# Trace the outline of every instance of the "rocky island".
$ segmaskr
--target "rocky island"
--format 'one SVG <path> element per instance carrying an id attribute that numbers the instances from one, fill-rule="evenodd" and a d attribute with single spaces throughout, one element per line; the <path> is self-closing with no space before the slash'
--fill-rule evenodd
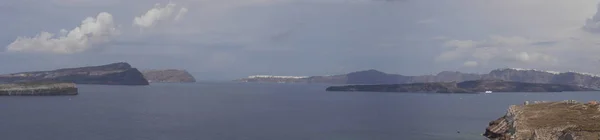
<path id="1" fill-rule="evenodd" d="M 189 73 L 185 70 L 169 69 L 165 69 L 167 70 L 146 70 L 142 71 L 143 76 L 151 83 L 191 83 L 196 82 L 196 79 Z"/>
<path id="2" fill-rule="evenodd" d="M 476 80 L 472 81 L 467 81 L 458 83 L 456 82 L 443 82 L 421 83 L 399 84 L 362 85 L 333 86 L 326 88 L 327 91 L 355 91 L 378 92 L 395 92 L 438 93 L 477 93 L 489 91 L 496 92 L 552 92 L 575 91 L 594 91 L 593 89 L 585 88 L 580 86 L 570 85 L 550 84 L 530 83 L 496 80 Z"/>
<path id="3" fill-rule="evenodd" d="M 22 83 L 4 84 L 0 84 L 0 96 L 42 96 L 63 95 L 78 95 L 78 90 L 75 83 L 65 83 L 43 82 L 35 82 L 33 83 Z"/>
<path id="4" fill-rule="evenodd" d="M 127 63 L 122 62 L 120 63 L 116 63 L 105 65 L 74 68 L 69 68 L 46 71 L 25 72 L 1 75 L 0 76 L 0 83 L 32 82 L 70 82 L 78 84 L 90 84 L 113 85 L 149 85 L 148 81 L 143 76 L 141 72 Z"/>
<path id="5" fill-rule="evenodd" d="M 598 102 L 592 101 L 585 103 L 581 103 L 571 100 L 556 102 L 538 102 L 530 103 L 527 101 L 522 105 L 516 105 L 510 106 L 506 114 L 498 119 L 490 122 L 483 135 L 488 138 L 494 140 L 581 140 L 595 140 L 600 139 L 600 110 Z"/>

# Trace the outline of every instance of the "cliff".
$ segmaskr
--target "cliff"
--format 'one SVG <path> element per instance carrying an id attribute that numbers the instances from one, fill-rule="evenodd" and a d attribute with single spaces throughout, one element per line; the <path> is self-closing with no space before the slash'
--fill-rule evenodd
<path id="1" fill-rule="evenodd" d="M 600 88 L 600 77 L 592 74 L 573 72 L 561 72 L 545 71 L 529 69 L 506 68 L 493 70 L 486 74 L 479 74 L 467 73 L 448 71 L 444 71 L 434 75 L 407 76 L 395 74 L 390 74 L 375 70 L 371 70 L 359 71 L 346 74 L 327 76 L 315 76 L 300 78 L 286 78 L 282 77 L 276 78 L 262 78 L 250 77 L 237 80 L 237 81 L 248 82 L 269 82 L 292 83 L 319 83 L 342 84 L 397 84 L 418 83 L 441 82 L 457 82 L 477 80 L 499 80 L 532 83 L 543 83 L 552 84 L 575 85 L 590 88 Z"/>
<path id="2" fill-rule="evenodd" d="M 133 68 L 127 63 L 114 63 L 106 65 L 72 68 L 60 69 L 48 71 L 44 71 L 26 72 L 0 75 L 0 83 L 29 82 L 42 82 L 46 81 L 61 82 L 72 82 L 78 84 L 91 84 L 114 85 L 149 85 L 148 81 L 143 77 L 142 73 L 135 68 Z"/>
<path id="3" fill-rule="evenodd" d="M 484 136 L 493 140 L 528 140 L 533 139 L 538 140 L 585 140 L 600 139 L 600 110 L 599 105 L 595 100 L 587 103 L 579 103 L 572 100 L 558 102 L 541 102 L 529 103 L 527 100 L 524 105 L 516 105 L 510 106 L 506 114 L 498 119 L 491 122 L 485 131 Z"/>
<path id="4" fill-rule="evenodd" d="M 195 78 L 189 73 L 187 71 L 183 70 L 169 69 L 165 69 L 167 70 L 148 70 L 142 71 L 143 76 L 150 82 L 153 83 L 191 83 L 196 82 Z"/>
<path id="5" fill-rule="evenodd" d="M 572 85 L 546 84 L 517 82 L 497 80 L 477 80 L 475 81 L 467 81 L 458 83 L 454 82 L 441 82 L 421 83 L 399 84 L 366 85 L 331 86 L 326 89 L 328 91 L 356 91 L 379 92 L 415 92 L 438 93 L 476 93 L 488 91 L 499 92 L 552 92 L 575 91 L 593 91 L 590 89 Z"/>
<path id="6" fill-rule="evenodd" d="M 22 83 L 4 84 L 0 84 L 0 96 L 41 96 L 62 95 L 78 95 L 78 89 L 74 83 L 65 83 L 41 82 L 39 83 Z"/>

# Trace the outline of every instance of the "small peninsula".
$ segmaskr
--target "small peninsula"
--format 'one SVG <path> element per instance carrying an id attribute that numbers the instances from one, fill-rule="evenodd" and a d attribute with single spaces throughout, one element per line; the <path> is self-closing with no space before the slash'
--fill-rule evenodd
<path id="1" fill-rule="evenodd" d="M 509 107 L 506 114 L 496 120 L 490 122 L 483 135 L 492 140 L 579 140 L 595 140 L 600 139 L 600 108 L 597 101 L 591 101 L 587 103 L 582 103 L 572 100 L 565 100 L 567 101 L 551 102 L 538 101 L 531 103 L 527 101 L 522 105 L 513 105 Z"/>
<path id="2" fill-rule="evenodd" d="M 123 62 L 115 63 L 105 65 L 60 69 L 48 71 L 43 71 L 25 72 L 9 74 L 0 75 L 0 83 L 36 82 L 70 82 L 78 84 L 87 84 L 110 85 L 149 85 L 148 81 L 143 76 L 141 72 L 134 68 L 130 64 Z"/>
<path id="3" fill-rule="evenodd" d="M 427 93 L 477 93 L 489 91 L 498 92 L 552 92 L 575 91 L 594 91 L 593 89 L 585 88 L 580 86 L 570 85 L 551 84 L 531 83 L 518 82 L 498 80 L 476 80 L 472 81 L 467 81 L 458 83 L 456 82 L 442 82 L 422 83 L 400 84 L 391 84 L 369 85 L 358 85 L 336 86 L 332 86 L 325 89 L 328 91 L 354 91 L 377 92 L 404 92 Z"/>
<path id="4" fill-rule="evenodd" d="M 166 69 L 164 70 L 146 70 L 142 71 L 143 76 L 151 83 L 192 83 L 196 82 L 196 79 L 189 73 L 185 70 L 171 69 Z"/>
<path id="5" fill-rule="evenodd" d="M 78 90 L 75 83 L 48 82 L 47 82 L 30 82 L 26 83 L 20 83 L 4 84 L 0 84 L 0 96 L 46 96 L 67 95 L 78 95 Z"/>

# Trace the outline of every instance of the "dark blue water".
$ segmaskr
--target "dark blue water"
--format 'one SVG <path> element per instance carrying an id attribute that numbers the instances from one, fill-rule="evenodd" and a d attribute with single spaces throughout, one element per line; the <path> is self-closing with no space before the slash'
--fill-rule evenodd
<path id="1" fill-rule="evenodd" d="M 471 95 L 461 94 L 415 94 L 342 92 L 324 92 L 324 85 L 280 84 L 214 83 L 198 83 L 194 84 L 157 84 L 149 86 L 80 86 L 80 96 L 30 97 L 0 97 L 0 138 L 8 140 L 392 140 L 407 139 L 436 140 L 484 139 L 481 135 L 488 123 L 504 114 L 509 105 L 522 103 L 526 100 L 560 100 L 573 99 L 583 101 L 599 99 L 600 92 L 554 93 L 503 93 Z"/>

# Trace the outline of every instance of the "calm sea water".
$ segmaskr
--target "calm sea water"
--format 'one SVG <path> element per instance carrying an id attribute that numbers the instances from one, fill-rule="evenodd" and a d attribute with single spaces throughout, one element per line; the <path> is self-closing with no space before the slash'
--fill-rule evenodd
<path id="1" fill-rule="evenodd" d="M 0 97 L 0 139 L 13 140 L 405 140 L 438 140 L 484 139 L 481 135 L 489 122 L 503 115 L 510 104 L 522 104 L 524 100 L 560 100 L 573 99 L 583 101 L 600 99 L 600 92 L 552 93 L 503 93 L 471 95 L 461 94 L 443 94 L 340 92 L 324 92 L 325 85 L 287 84 L 212 83 L 197 83 L 193 84 L 156 84 L 149 86 L 80 86 L 80 96 L 28 97 Z"/>

